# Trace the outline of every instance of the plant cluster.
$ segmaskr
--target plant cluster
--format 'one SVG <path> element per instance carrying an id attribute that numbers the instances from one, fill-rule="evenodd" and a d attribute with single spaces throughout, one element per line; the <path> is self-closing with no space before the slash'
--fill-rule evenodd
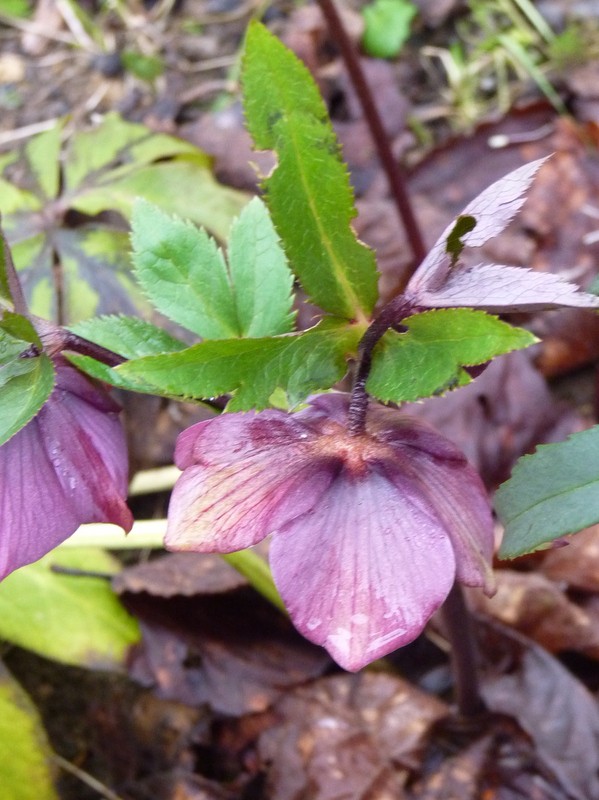
<path id="1" fill-rule="evenodd" d="M 24 154 L 37 186 L 24 210 L 17 189 L 5 221 L 14 252 L 4 239 L 0 267 L 0 388 L 3 394 L 0 416 L 1 514 L 0 573 L 4 576 L 40 558 L 87 521 L 107 521 L 128 529 L 133 520 L 125 504 L 127 455 L 116 409 L 101 383 L 136 392 L 208 403 L 225 397 L 225 412 L 182 433 L 174 456 L 183 473 L 173 492 L 166 543 L 170 549 L 226 553 L 250 547 L 272 532 L 271 569 L 293 623 L 309 639 L 325 646 L 342 667 L 354 670 L 414 639 L 457 582 L 492 592 L 492 511 L 480 478 L 455 446 L 424 424 L 401 413 L 395 406 L 464 386 L 491 358 L 533 344 L 534 336 L 499 319 L 495 314 L 565 306 L 597 309 L 599 299 L 556 277 L 505 264 L 464 264 L 462 250 L 482 246 L 514 218 L 543 160 L 524 165 L 485 190 L 447 227 L 399 296 L 378 307 L 376 256 L 356 238 L 351 225 L 355 212 L 348 174 L 322 100 L 306 68 L 259 23 L 249 27 L 242 74 L 247 125 L 257 148 L 275 150 L 278 165 L 263 181 L 264 198 L 247 203 L 228 234 L 226 255 L 209 233 L 143 199 L 131 210 L 133 259 L 136 282 L 155 309 L 188 332 L 180 338 L 141 318 L 124 314 L 88 317 L 102 308 L 95 300 L 79 315 L 65 290 L 61 314 L 40 288 L 55 260 L 81 267 L 89 261 L 95 222 L 71 232 L 70 240 L 54 229 L 57 208 L 94 214 L 111 204 L 128 215 L 137 186 L 152 186 L 159 201 L 162 171 L 193 166 L 198 156 L 177 140 L 158 141 L 110 116 L 106 149 L 83 148 L 84 134 L 73 140 L 62 182 L 56 174 L 60 130 L 33 141 Z M 502 553 L 511 557 L 599 519 L 597 502 L 578 503 L 599 471 L 589 453 L 597 434 L 595 429 L 526 459 L 499 493 L 498 507 L 507 527 Z M 321 312 L 312 328 L 297 330 L 294 305 L 300 294 L 296 285 Z M 178 206 L 193 209 L 193 190 L 182 176 Z M 332 391 L 350 370 L 353 379 L 350 393 Z M 166 142 L 171 161 L 154 161 Z M 555 458 L 579 465 L 561 473 Z"/>

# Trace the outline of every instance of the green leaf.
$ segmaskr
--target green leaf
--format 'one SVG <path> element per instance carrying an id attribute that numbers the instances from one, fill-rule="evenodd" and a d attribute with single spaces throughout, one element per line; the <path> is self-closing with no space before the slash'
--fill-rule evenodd
<path id="1" fill-rule="evenodd" d="M 93 216 L 105 211 L 117 211 L 128 220 L 136 196 L 156 201 L 167 211 L 183 214 L 224 239 L 233 219 L 248 201 L 245 194 L 218 184 L 211 173 L 210 159 L 190 143 L 165 134 L 156 134 L 144 126 L 126 122 L 115 114 L 107 114 L 98 127 L 91 131 L 76 133 L 62 144 L 62 121 L 54 128 L 32 139 L 13 154 L 0 158 L 0 207 L 8 240 L 12 247 L 16 267 L 22 276 L 28 303 L 33 313 L 67 324 L 97 314 L 122 313 L 144 315 L 150 310 L 143 294 L 131 278 L 127 236 L 123 224 L 111 214 L 109 220 L 74 226 L 65 226 L 65 215 L 70 209 Z M 13 177 L 18 176 L 20 186 L 14 186 Z M 2 278 L 0 273 L 0 299 L 2 291 Z"/>
<path id="2" fill-rule="evenodd" d="M 418 10 L 416 5 L 410 0 L 375 0 L 362 9 L 365 25 L 362 43 L 363 49 L 368 55 L 378 58 L 392 58 L 398 55 L 410 34 L 410 25 Z"/>
<path id="3" fill-rule="evenodd" d="M 204 341 L 178 353 L 144 358 L 121 365 L 112 371 L 134 386 L 139 381 L 138 391 L 148 391 L 173 397 L 206 398 L 235 392 L 227 410 L 244 410 L 265 408 L 270 405 L 269 399 L 276 389 L 284 389 L 292 406 L 302 401 L 312 392 L 329 388 L 343 377 L 347 370 L 347 356 L 355 355 L 363 327 L 349 326 L 330 320 L 304 333 L 270 338 L 219 340 Z"/>
<path id="4" fill-rule="evenodd" d="M 451 266 L 455 266 L 465 246 L 462 237 L 473 230 L 476 226 L 477 222 L 475 217 L 468 215 L 461 215 L 457 217 L 454 226 L 448 235 L 446 241 L 446 251 L 451 257 Z"/>
<path id="5" fill-rule="evenodd" d="M 407 318 L 401 322 L 409 330 L 405 333 L 387 332 L 377 346 L 373 354 L 372 368 L 366 387 L 368 392 L 384 402 L 412 401 L 437 394 L 470 382 L 470 377 L 463 367 L 479 365 L 498 355 L 530 346 L 537 340 L 530 332 L 512 326 L 485 312 L 466 309 L 444 309 L 430 311 Z"/>
<path id="6" fill-rule="evenodd" d="M 54 384 L 54 369 L 51 359 L 45 354 L 35 357 L 21 358 L 21 354 L 29 349 L 30 342 L 15 338 L 5 331 L 0 329 L 0 445 L 7 441 L 30 421 L 38 412 L 51 394 Z"/>
<path id="7" fill-rule="evenodd" d="M 8 280 L 7 266 L 10 262 L 10 252 L 8 249 L 8 244 L 0 229 L 0 301 L 4 301 L 10 305 L 12 302 L 12 298 Z"/>
<path id="8" fill-rule="evenodd" d="M 183 220 L 170 217 L 146 202 L 138 201 L 135 206 L 132 221 L 133 258 L 138 280 L 158 310 L 181 325 L 205 338 L 214 339 L 234 337 L 239 334 L 233 293 L 222 252 L 206 232 Z"/>
<path id="9" fill-rule="evenodd" d="M 123 669 L 128 648 L 140 640 L 138 625 L 121 604 L 106 578 L 61 574 L 52 570 L 53 565 L 65 568 L 110 575 L 119 571 L 121 563 L 103 551 L 90 548 L 58 548 L 39 561 L 16 570 L 0 583 L 0 637 L 43 656 L 63 663 L 97 669 Z"/>
<path id="10" fill-rule="evenodd" d="M 40 196 L 46 199 L 53 199 L 58 192 L 60 177 L 60 159 L 61 138 L 64 125 L 63 120 L 50 129 L 29 140 L 25 147 L 26 158 L 35 177 L 40 190 Z"/>
<path id="11" fill-rule="evenodd" d="M 34 344 L 41 349 L 42 344 L 39 335 L 28 318 L 19 314 L 11 312 L 5 312 L 0 319 L 0 329 L 16 339 L 20 339 L 26 344 Z M 3 361 L 0 356 L 0 363 Z M 23 351 L 19 350 L 19 353 Z"/>
<path id="12" fill-rule="evenodd" d="M 0 0 L 0 13 L 8 17 L 26 18 L 26 17 L 30 16 L 31 9 L 29 0 Z"/>
<path id="13" fill-rule="evenodd" d="M 135 200 L 141 197 L 159 206 L 166 212 L 189 219 L 209 230 L 221 240 L 225 239 L 233 218 L 238 215 L 248 199 L 246 195 L 217 183 L 205 165 L 205 157 L 184 157 L 139 168 L 118 178 L 111 176 L 102 183 L 81 191 L 72 201 L 72 207 L 85 214 L 95 215 L 106 209 L 115 209 L 128 219 L 131 217 Z"/>
<path id="14" fill-rule="evenodd" d="M 171 217 L 143 200 L 135 204 L 132 223 L 133 260 L 139 282 L 158 310 L 176 322 L 206 339 L 220 339 L 241 336 L 269 336 L 289 331 L 294 317 L 290 314 L 292 277 L 264 205 L 257 198 L 245 208 L 231 231 L 230 268 L 226 263 L 222 252 L 206 232 L 183 220 Z"/>
<path id="15" fill-rule="evenodd" d="M 287 614 L 286 608 L 274 583 L 269 565 L 264 559 L 251 549 L 220 555 L 222 558 L 247 579 L 253 588 L 280 610 Z"/>
<path id="16" fill-rule="evenodd" d="M 525 456 L 518 461 L 509 480 L 501 486 L 495 496 L 496 510 L 506 529 L 499 553 L 501 558 L 513 558 L 533 551 L 558 538 L 599 522 L 599 425 L 575 434 L 563 442 L 540 446 L 534 454 Z"/>
<path id="17" fill-rule="evenodd" d="M 97 314 L 110 313 L 118 309 L 128 313 L 149 313 L 150 306 L 133 277 L 128 253 L 129 243 L 127 233 L 95 224 L 90 224 L 71 229 L 60 229 L 53 235 L 53 244 L 60 261 L 60 277 L 62 285 L 62 312 L 69 322 L 74 323 Z M 54 296 L 50 316 L 56 319 L 59 315 L 59 309 Z"/>
<path id="18" fill-rule="evenodd" d="M 374 253 L 357 240 L 350 224 L 356 213 L 347 169 L 341 160 L 339 146 L 317 88 L 306 67 L 263 26 L 253 21 L 248 29 L 242 75 L 245 111 L 248 128 L 257 148 L 276 150 L 279 165 L 264 182 L 267 204 L 293 270 L 310 298 L 323 309 L 340 317 L 363 320 L 371 313 L 377 298 L 377 277 Z"/>
<path id="19" fill-rule="evenodd" d="M 52 753 L 47 738 L 36 709 L 28 695 L 0 662 L 0 752 L 4 753 L 0 761 L 0 783 L 3 797 L 9 800 L 59 800 L 53 782 L 53 770 L 51 766 Z"/>
<path id="20" fill-rule="evenodd" d="M 135 317 L 129 317 L 122 315 L 110 315 L 102 317 L 88 319 L 70 327 L 71 331 L 128 359 L 140 358 L 146 356 L 178 351 L 185 348 L 186 344 L 175 338 L 165 331 L 148 322 Z"/>
<path id="21" fill-rule="evenodd" d="M 161 58 L 154 56 L 147 56 L 137 51 L 128 50 L 122 52 L 121 57 L 122 63 L 126 70 L 142 80 L 151 82 L 163 74 L 165 66 Z"/>
<path id="22" fill-rule="evenodd" d="M 244 209 L 239 217 L 233 224 L 229 235 L 228 254 L 229 269 L 234 292 L 239 335 L 246 337 L 274 336 L 293 330 L 294 315 L 291 311 L 293 300 L 293 277 L 266 207 L 259 198 L 254 198 Z"/>
<path id="23" fill-rule="evenodd" d="M 127 122 L 114 112 L 106 115 L 96 129 L 76 132 L 70 142 L 64 167 L 64 178 L 66 188 L 70 193 L 84 182 L 89 185 L 97 183 L 99 179 L 107 181 L 112 177 L 116 178 L 141 166 L 145 166 L 158 157 L 171 157 L 183 154 L 198 152 L 191 144 L 167 135 L 159 135 L 153 149 L 148 154 L 144 149 L 148 142 L 155 138 L 151 130 L 143 125 Z"/>

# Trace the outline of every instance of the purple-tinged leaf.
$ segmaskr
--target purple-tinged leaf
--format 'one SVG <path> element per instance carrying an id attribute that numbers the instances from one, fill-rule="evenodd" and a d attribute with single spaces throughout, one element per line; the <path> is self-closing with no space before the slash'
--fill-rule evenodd
<path id="1" fill-rule="evenodd" d="M 271 410 L 256 414 L 228 414 L 190 428 L 180 436 L 175 459 L 184 472 L 173 492 L 166 543 L 169 548 L 205 552 L 225 552 L 252 545 L 272 532 L 271 561 L 274 578 L 296 626 L 310 640 L 323 645 L 342 666 L 352 671 L 414 639 L 446 597 L 455 580 L 493 590 L 489 564 L 493 547 L 493 528 L 487 499 L 480 479 L 457 448 L 427 426 L 392 409 L 371 405 L 364 435 L 351 436 L 346 427 L 348 396 L 334 393 L 315 398 L 308 409 L 293 415 Z"/>
<path id="2" fill-rule="evenodd" d="M 424 292 L 436 291 L 444 284 L 452 264 L 451 254 L 447 248 L 448 239 L 454 230 L 460 217 L 473 216 L 477 224 L 471 229 L 460 236 L 462 246 L 479 247 L 503 231 L 521 208 L 525 200 L 525 193 L 531 184 L 536 174 L 548 158 L 542 158 L 519 167 L 491 185 L 469 203 L 457 218 L 447 226 L 413 276 L 408 285 L 407 293 L 419 296 Z"/>
<path id="3" fill-rule="evenodd" d="M 124 432 L 118 419 L 118 407 L 104 391 L 93 385 L 76 370 L 57 358 L 55 362 L 57 378 L 54 390 L 35 418 L 0 448 L 0 522 L 0 579 L 19 567 L 38 559 L 68 537 L 80 524 L 90 522 L 111 522 L 129 530 L 133 522 L 131 514 L 125 503 L 127 488 L 127 455 Z"/>
<path id="4" fill-rule="evenodd" d="M 503 230 L 523 205 L 526 192 L 539 169 L 547 159 L 543 158 L 522 166 L 493 184 L 476 197 L 444 231 L 411 279 L 406 290 L 406 296 L 414 306 L 429 308 L 468 307 L 493 312 L 518 312 L 567 306 L 586 308 L 599 308 L 599 298 L 583 292 L 554 274 L 536 272 L 523 268 L 493 264 L 465 267 L 458 261 L 464 247 L 480 247 Z"/>
<path id="5" fill-rule="evenodd" d="M 493 313 L 530 311 L 563 307 L 599 308 L 599 297 L 583 292 L 575 285 L 564 280 L 555 274 L 538 272 L 523 267 L 507 266 L 495 264 L 481 264 L 471 267 L 458 267 L 452 271 L 443 286 L 437 290 L 421 292 L 418 296 L 418 303 L 429 308 L 467 307 L 481 309 Z"/>

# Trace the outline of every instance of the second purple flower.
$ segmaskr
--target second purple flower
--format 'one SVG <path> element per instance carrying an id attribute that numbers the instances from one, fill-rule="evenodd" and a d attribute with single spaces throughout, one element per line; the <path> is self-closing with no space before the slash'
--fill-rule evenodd
<path id="1" fill-rule="evenodd" d="M 455 580 L 492 592 L 493 523 L 483 484 L 460 450 L 428 426 L 395 410 L 371 403 L 367 414 L 365 434 L 351 435 L 346 428 L 348 395 L 331 394 L 313 398 L 308 408 L 293 415 L 275 410 L 229 414 L 193 426 L 179 436 L 175 459 L 183 472 L 173 492 L 166 543 L 170 549 L 206 552 L 230 552 L 251 546 L 273 533 L 270 556 L 273 577 L 295 626 L 307 639 L 324 646 L 341 666 L 354 671 L 416 638 L 437 608 L 444 602 Z"/>

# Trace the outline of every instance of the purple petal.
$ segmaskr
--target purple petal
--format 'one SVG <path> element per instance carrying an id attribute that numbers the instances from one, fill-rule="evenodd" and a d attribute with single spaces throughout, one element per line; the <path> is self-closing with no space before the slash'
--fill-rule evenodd
<path id="1" fill-rule="evenodd" d="M 133 520 L 124 500 L 127 490 L 127 453 L 124 433 L 113 403 L 105 392 L 95 387 L 73 369 L 58 362 L 57 367 L 57 384 L 50 398 L 35 418 L 0 448 L 0 518 L 2 522 L 2 536 L 0 542 L 0 578 L 25 564 L 35 561 L 67 538 L 81 524 L 88 522 L 110 522 L 130 530 Z"/>
<path id="2" fill-rule="evenodd" d="M 369 417 L 371 430 L 376 430 L 377 439 L 388 443 L 395 454 L 395 460 L 383 462 L 384 471 L 400 492 L 410 487 L 412 492 L 419 492 L 440 519 L 454 547 L 457 566 L 457 579 L 469 586 L 482 586 L 487 593 L 492 594 L 494 590 L 493 574 L 490 567 L 494 546 L 493 521 L 488 497 L 483 483 L 475 469 L 469 464 L 460 449 L 421 421 L 381 407 L 373 407 Z"/>
<path id="3" fill-rule="evenodd" d="M 313 436 L 313 432 L 301 422 L 298 415 L 292 415 L 276 410 L 268 410 L 258 413 L 252 412 L 223 414 L 213 419 L 195 424 L 180 434 L 177 441 L 175 456 L 175 464 L 183 470 L 190 466 L 200 464 L 207 466 L 227 465 L 264 451 L 271 452 L 275 448 L 286 450 L 290 448 L 299 454 L 303 452 L 307 440 Z"/>
<path id="4" fill-rule="evenodd" d="M 274 578 L 294 624 L 306 638 L 325 647 L 336 661 L 346 669 L 354 671 L 416 638 L 430 617 L 445 599 L 454 581 L 456 568 L 453 548 L 446 532 L 432 511 L 426 508 L 419 495 L 399 490 L 380 473 L 373 471 L 364 478 L 355 481 L 342 472 L 312 510 L 290 522 L 272 538 L 270 560 Z"/>
<path id="5" fill-rule="evenodd" d="M 168 548 L 206 552 L 230 552 L 254 545 L 275 529 L 310 509 L 327 488 L 337 469 L 330 461 L 314 458 L 310 447 L 317 435 L 298 419 L 277 411 L 268 411 L 258 415 L 252 413 L 224 414 L 220 417 L 194 426 L 180 435 L 177 445 L 176 464 L 185 470 L 175 486 L 169 509 L 169 521 L 165 543 Z"/>

